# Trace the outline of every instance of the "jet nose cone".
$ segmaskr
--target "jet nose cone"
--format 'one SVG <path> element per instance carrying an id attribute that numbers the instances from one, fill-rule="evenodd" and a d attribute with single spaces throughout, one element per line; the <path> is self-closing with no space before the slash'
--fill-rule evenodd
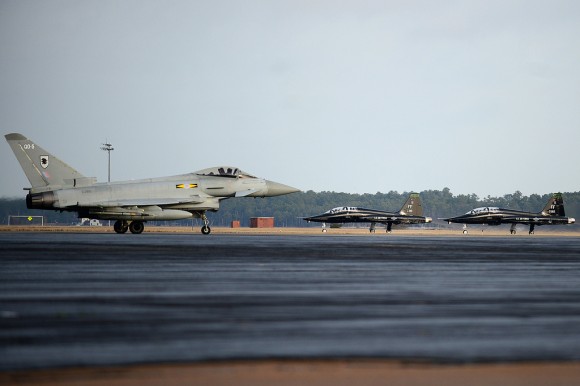
<path id="1" fill-rule="evenodd" d="M 570 224 L 574 224 L 575 222 L 575 218 L 569 218 L 568 223 Z"/>
<path id="2" fill-rule="evenodd" d="M 275 182 L 267 180 L 266 181 L 267 192 L 266 196 L 276 196 L 288 194 L 296 192 L 299 192 L 300 190 L 290 186 Z"/>

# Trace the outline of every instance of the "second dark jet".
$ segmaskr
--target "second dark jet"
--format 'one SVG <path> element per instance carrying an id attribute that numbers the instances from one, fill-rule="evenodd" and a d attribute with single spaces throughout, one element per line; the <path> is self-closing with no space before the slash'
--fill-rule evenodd
<path id="1" fill-rule="evenodd" d="M 555 193 L 550 198 L 542 210 L 536 213 L 495 207 L 483 207 L 474 209 L 460 216 L 441 219 L 449 223 L 460 223 L 464 224 L 463 233 L 468 234 L 467 224 L 486 224 L 492 226 L 498 226 L 502 224 L 511 224 L 510 233 L 516 235 L 516 224 L 523 224 L 529 225 L 529 234 L 533 234 L 535 226 L 548 225 L 558 225 L 573 224 L 576 220 L 571 217 L 566 217 L 564 207 L 563 199 L 561 193 Z"/>

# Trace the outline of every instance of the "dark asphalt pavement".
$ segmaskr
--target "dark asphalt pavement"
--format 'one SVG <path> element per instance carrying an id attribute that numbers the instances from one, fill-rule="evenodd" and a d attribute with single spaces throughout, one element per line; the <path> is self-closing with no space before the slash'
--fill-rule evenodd
<path id="1" fill-rule="evenodd" d="M 545 360 L 580 360 L 580 239 L 571 237 L 408 237 L 393 235 L 355 236 L 260 236 L 168 234 L 119 235 L 113 234 L 0 233 L 0 370 L 157 362 L 178 362 L 233 359 L 371 357 L 458 362 Z"/>

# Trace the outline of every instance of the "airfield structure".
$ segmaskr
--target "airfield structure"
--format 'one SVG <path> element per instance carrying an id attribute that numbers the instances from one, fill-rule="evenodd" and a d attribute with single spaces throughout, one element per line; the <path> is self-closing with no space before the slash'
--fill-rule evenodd
<path id="1" fill-rule="evenodd" d="M 254 217 L 250 218 L 250 228 L 273 228 L 274 226 L 274 217 Z"/>
<path id="2" fill-rule="evenodd" d="M 44 226 L 44 216 L 19 215 L 9 215 L 8 218 L 8 225 L 39 225 Z"/>

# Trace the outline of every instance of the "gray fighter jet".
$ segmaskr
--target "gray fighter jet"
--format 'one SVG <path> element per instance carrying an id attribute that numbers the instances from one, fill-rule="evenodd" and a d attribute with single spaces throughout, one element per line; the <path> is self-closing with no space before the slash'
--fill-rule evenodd
<path id="1" fill-rule="evenodd" d="M 566 217 L 564 207 L 563 199 L 561 193 L 554 193 L 548 201 L 542 211 L 536 213 L 495 207 L 484 207 L 472 209 L 464 215 L 441 219 L 450 223 L 464 223 L 463 230 L 464 235 L 468 233 L 467 224 L 486 224 L 492 226 L 498 226 L 504 223 L 511 224 L 510 233 L 516 235 L 516 224 L 525 224 L 529 225 L 529 235 L 534 234 L 535 226 L 548 225 L 558 225 L 571 224 L 575 223 L 575 219 L 571 217 Z"/>
<path id="2" fill-rule="evenodd" d="M 300 191 L 295 188 L 282 184 L 255 177 L 235 167 L 220 167 L 210 168 L 187 174 L 122 182 L 98 183 L 94 177 L 86 177 L 30 140 L 18 133 L 4 135 L 31 184 L 26 199 L 28 209 L 41 209 L 76 212 L 80 218 L 115 220 L 114 229 L 117 233 L 124 233 L 128 230 L 135 234 L 143 233 L 145 221 L 176 220 L 195 218 L 201 218 L 204 224 L 200 231 L 208 235 L 211 231 L 205 211 L 218 211 L 220 200 L 236 197 L 267 197 L 283 195 Z"/>
<path id="3" fill-rule="evenodd" d="M 322 222 L 322 232 L 326 232 L 326 223 L 342 224 L 343 223 L 370 223 L 369 231 L 374 234 L 377 223 L 386 224 L 386 231 L 390 234 L 393 224 L 410 224 L 429 223 L 433 220 L 429 217 L 424 217 L 420 197 L 418 193 L 411 193 L 402 208 L 397 212 L 389 212 L 378 210 L 355 207 L 339 207 L 331 209 L 326 212 L 319 215 L 303 218 L 309 222 Z"/>

